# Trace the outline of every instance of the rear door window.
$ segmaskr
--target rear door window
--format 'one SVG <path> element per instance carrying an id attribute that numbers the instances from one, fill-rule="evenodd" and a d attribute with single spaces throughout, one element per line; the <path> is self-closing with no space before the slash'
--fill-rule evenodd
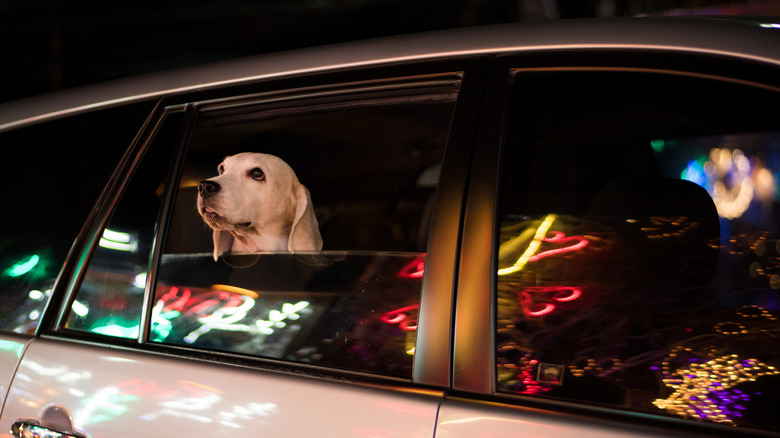
<path id="1" fill-rule="evenodd" d="M 116 337 L 137 338 L 159 345 L 261 357 L 411 379 L 422 281 L 438 180 L 461 78 L 450 74 L 342 87 L 266 93 L 237 100 L 204 101 L 190 106 L 188 128 L 180 143 L 185 154 L 172 178 L 174 190 L 165 198 L 166 167 L 173 161 L 165 155 L 139 167 L 111 222 L 102 233 L 105 246 L 98 247 L 67 318 L 66 328 Z M 165 204 L 162 233 L 155 234 L 156 213 Z M 170 138 L 156 137 L 153 146 L 178 143 L 172 131 Z M 150 301 L 143 307 L 144 289 Z"/>
<path id="2" fill-rule="evenodd" d="M 409 378 L 415 347 L 416 322 L 433 204 L 456 96 L 456 81 L 437 85 L 424 81 L 413 85 L 339 96 L 243 105 L 235 108 L 203 107 L 193 132 L 155 290 L 151 339 L 156 342 L 239 353 Z M 297 180 L 291 187 L 279 182 L 284 179 Z"/>
<path id="3" fill-rule="evenodd" d="M 780 229 L 778 179 L 780 172 L 780 129 L 777 109 L 762 103 L 778 98 L 777 90 L 689 74 L 604 68 L 598 70 L 514 71 L 499 226 L 496 346 L 498 391 L 511 394 L 566 400 L 707 422 L 776 430 L 780 425 L 772 412 L 780 401 L 780 357 L 777 353 L 780 276 Z"/>

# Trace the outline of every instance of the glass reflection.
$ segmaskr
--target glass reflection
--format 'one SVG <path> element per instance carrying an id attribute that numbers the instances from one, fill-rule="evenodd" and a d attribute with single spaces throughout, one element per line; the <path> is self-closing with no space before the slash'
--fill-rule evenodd
<path id="1" fill-rule="evenodd" d="M 505 213 L 501 226 L 497 279 L 497 339 L 498 383 L 500 391 L 586 402 L 730 425 L 777 429 L 780 422 L 771 412 L 780 400 L 780 356 L 774 346 L 780 333 L 780 296 L 780 222 L 777 215 L 780 196 L 777 179 L 780 174 L 780 133 L 765 133 L 727 136 L 655 140 L 648 145 L 660 171 L 660 178 L 622 179 L 606 183 L 589 201 L 588 211 L 530 216 Z"/>
<path id="2" fill-rule="evenodd" d="M 49 249 L 40 249 L 34 253 L 28 254 L 14 254 L 10 256 L 0 257 L 0 329 L 29 334 L 34 333 L 46 304 L 56 277 L 58 268 L 53 261 L 53 252 Z"/>
<path id="3" fill-rule="evenodd" d="M 18 377 L 24 384 L 14 386 L 12 396 L 16 401 L 33 410 L 41 410 L 49 403 L 52 396 L 72 407 L 73 422 L 77 427 L 92 431 L 97 429 L 91 426 L 99 424 L 123 424 L 127 421 L 155 422 L 182 419 L 203 424 L 218 424 L 233 429 L 239 429 L 265 422 L 268 417 L 279 413 L 276 403 L 259 401 L 231 403 L 221 395 L 226 388 L 217 388 L 193 380 L 181 379 L 170 380 L 127 377 L 131 368 L 137 373 L 144 368 L 136 361 L 110 356 L 90 356 L 90 363 L 107 361 L 112 363 L 97 368 L 104 370 L 99 375 L 67 365 L 37 361 L 33 359 L 24 361 L 18 372 Z M 39 394 L 46 394 L 48 399 L 41 398 Z M 63 400 L 62 395 L 71 397 Z M 197 378 L 190 373 L 190 378 Z"/>
<path id="4" fill-rule="evenodd" d="M 425 256 L 418 253 L 336 252 L 270 253 L 259 255 L 243 255 L 231 254 L 215 263 L 209 254 L 164 255 L 152 315 L 151 340 L 158 342 L 281 359 L 406 378 L 410 378 L 414 349 L 421 282 Z"/>

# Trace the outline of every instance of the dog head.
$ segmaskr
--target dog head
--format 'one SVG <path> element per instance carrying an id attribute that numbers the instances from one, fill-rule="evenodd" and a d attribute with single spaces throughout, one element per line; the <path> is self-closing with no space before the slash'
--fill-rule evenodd
<path id="1" fill-rule="evenodd" d="M 218 176 L 202 181 L 198 186 L 197 208 L 200 215 L 213 231 L 215 261 L 225 251 L 247 252 L 321 250 L 322 242 L 308 190 L 299 181 L 291 167 L 281 159 L 272 155 L 256 153 L 242 153 L 225 158 L 218 168 Z"/>

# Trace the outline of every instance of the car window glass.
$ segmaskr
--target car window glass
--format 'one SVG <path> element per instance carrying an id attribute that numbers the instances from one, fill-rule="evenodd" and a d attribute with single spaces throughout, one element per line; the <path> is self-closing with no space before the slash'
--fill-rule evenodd
<path id="1" fill-rule="evenodd" d="M 383 90 L 246 105 L 202 111 L 192 137 L 161 262 L 152 313 L 151 340 L 161 343 L 264 357 L 405 378 L 411 377 L 417 314 L 430 218 L 456 95 L 455 82 L 444 85 L 415 85 L 403 90 Z M 296 179 L 292 187 L 278 181 Z"/>
<path id="2" fill-rule="evenodd" d="M 101 234 L 77 291 L 65 324 L 65 328 L 112 336 L 126 338 L 138 338 L 147 273 L 149 269 L 151 249 L 154 239 L 154 232 L 165 190 L 166 179 L 169 175 L 173 148 L 180 124 L 181 114 L 169 115 L 153 143 L 144 154 L 141 161 L 134 170 L 132 176 L 108 225 L 102 229 Z"/>
<path id="3" fill-rule="evenodd" d="M 501 207 L 497 281 L 497 334 L 498 389 L 506 393 L 567 400 L 736 426 L 776 429 L 780 424 L 771 412 L 780 400 L 780 358 L 777 347 L 780 277 L 780 225 L 777 178 L 780 174 L 780 128 L 777 109 L 762 104 L 777 97 L 776 91 L 691 76 L 636 72 L 516 72 L 514 76 Z"/>
<path id="4" fill-rule="evenodd" d="M 115 167 L 151 109 L 150 105 L 140 104 L 117 109 L 104 110 L 29 126 L 0 134 L 0 142 L 3 152 L 0 168 L 8 190 L 0 220 L 0 329 L 26 333 L 34 331 L 67 254 Z"/>

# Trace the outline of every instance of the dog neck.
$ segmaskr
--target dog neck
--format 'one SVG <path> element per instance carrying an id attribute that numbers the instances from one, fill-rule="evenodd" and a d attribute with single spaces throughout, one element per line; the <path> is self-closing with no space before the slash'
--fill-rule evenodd
<path id="1" fill-rule="evenodd" d="M 288 238 L 281 236 L 266 235 L 248 234 L 230 231 L 234 239 L 231 252 L 245 252 L 250 253 L 278 251 L 288 251 Z"/>

